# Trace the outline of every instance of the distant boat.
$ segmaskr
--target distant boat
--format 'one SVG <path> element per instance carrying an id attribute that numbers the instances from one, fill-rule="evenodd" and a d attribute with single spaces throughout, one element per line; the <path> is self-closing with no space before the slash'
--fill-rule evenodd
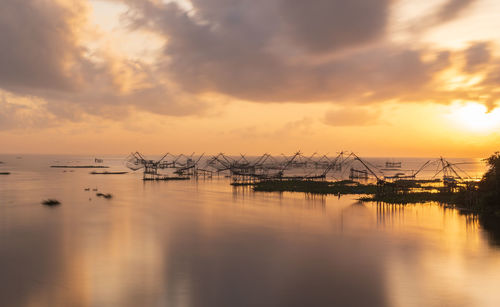
<path id="1" fill-rule="evenodd" d="M 10 175 L 10 172 L 0 172 L 0 175 Z"/>
<path id="2" fill-rule="evenodd" d="M 103 159 L 97 158 L 95 158 L 95 163 L 103 163 Z"/>
<path id="3" fill-rule="evenodd" d="M 385 166 L 387 168 L 401 168 L 402 166 L 402 162 L 396 162 L 386 161 Z"/>

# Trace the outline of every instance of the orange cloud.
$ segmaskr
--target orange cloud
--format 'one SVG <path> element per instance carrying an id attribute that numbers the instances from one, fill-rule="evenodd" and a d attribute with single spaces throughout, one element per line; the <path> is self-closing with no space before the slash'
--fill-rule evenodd
<path id="1" fill-rule="evenodd" d="M 494 45 L 487 42 L 473 43 L 464 50 L 446 50 L 409 42 L 405 44 L 391 42 L 387 28 L 394 2 L 389 0 L 319 1 L 313 6 L 302 1 L 260 0 L 256 1 L 218 0 L 192 0 L 190 12 L 176 4 L 150 0 L 114 0 L 129 6 L 121 26 L 129 31 L 140 29 L 154 32 L 165 41 L 160 57 L 153 60 L 132 59 L 105 46 L 93 46 L 83 38 L 87 35 L 89 9 L 87 0 L 25 0 L 5 0 L 0 15 L 0 39 L 9 43 L 0 45 L 0 89 L 21 97 L 35 97 L 36 105 L 21 107 L 32 109 L 33 123 L 44 123 L 33 114 L 41 114 L 52 121 L 82 121 L 88 115 L 125 122 L 131 112 L 141 111 L 171 116 L 201 115 L 221 106 L 239 100 L 262 103 L 276 102 L 327 103 L 338 106 L 379 105 L 386 102 L 447 103 L 458 100 L 473 100 L 494 107 L 498 98 L 499 60 L 493 56 Z M 450 0 L 431 13 L 443 23 L 464 13 L 474 0 Z M 475 84 L 452 88 L 443 76 L 451 71 L 470 77 L 481 78 Z M 346 118 L 346 109 L 333 108 L 322 121 L 337 126 L 340 118 Z M 21 110 L 11 102 L 1 102 L 0 115 L 5 119 Z M 365 123 L 378 114 L 362 111 Z M 5 120 L 2 129 L 15 126 L 12 121 Z"/>

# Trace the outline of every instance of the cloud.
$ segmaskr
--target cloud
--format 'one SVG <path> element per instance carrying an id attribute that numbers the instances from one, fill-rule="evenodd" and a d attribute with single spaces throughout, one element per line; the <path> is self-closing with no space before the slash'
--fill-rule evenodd
<path id="1" fill-rule="evenodd" d="M 115 56 L 103 55 L 104 60 L 94 75 L 87 80 L 86 86 L 76 92 L 71 93 L 56 91 L 39 91 L 38 93 L 49 101 L 49 109 L 61 116 L 76 119 L 66 111 L 70 110 L 73 114 L 87 113 L 93 115 L 117 119 L 124 118 L 129 111 L 138 110 L 173 116 L 182 116 L 202 113 L 206 110 L 205 103 L 201 99 L 183 91 L 159 74 L 155 68 L 140 61 L 124 59 Z"/>
<path id="2" fill-rule="evenodd" d="M 326 52 L 363 44 L 381 38 L 384 34 L 389 21 L 389 15 L 391 0 L 353 0 L 349 1 L 337 0 L 317 0 L 312 3 L 299 0 L 257 0 L 253 1 L 229 0 L 191 0 L 192 12 L 186 12 L 173 2 L 164 3 L 152 0 L 122 0 L 133 8 L 130 14 L 134 26 L 146 25 L 153 27 L 167 35 L 175 37 L 181 43 L 191 44 L 193 39 L 206 43 L 210 40 L 233 41 L 232 46 L 240 46 L 242 52 L 247 46 L 254 50 L 276 42 L 283 44 L 291 41 L 296 47 L 315 52 Z M 175 35 L 183 33 L 188 36 Z M 208 37 L 199 34 L 208 34 Z"/>
<path id="3" fill-rule="evenodd" d="M 379 110 L 373 108 L 361 107 L 345 107 L 331 110 L 326 113 L 323 122 L 328 125 L 337 127 L 340 126 L 369 126 L 379 124 L 381 115 Z"/>
<path id="4" fill-rule="evenodd" d="M 462 70 L 465 75 L 478 76 L 481 78 L 479 82 L 470 87 L 466 90 L 468 99 L 463 99 L 463 101 L 473 101 L 482 103 L 488 107 L 489 111 L 491 111 L 495 108 L 500 106 L 500 93 L 498 90 L 498 84 L 500 84 L 500 59 L 494 56 L 492 51 L 495 47 L 492 42 L 473 42 L 463 51 L 464 63 Z"/>
<path id="5" fill-rule="evenodd" d="M 102 46 L 96 47 L 82 39 L 88 28 L 88 2 L 84 0 L 5 0 L 0 11 L 0 41 L 8 43 L 0 45 L 0 88 L 20 97 L 36 97 L 47 116 L 74 121 L 81 121 L 86 114 L 119 120 L 137 110 L 172 116 L 185 116 L 210 112 L 213 102 L 206 98 L 212 95 L 262 103 L 275 102 L 327 102 L 341 105 L 378 103 L 385 101 L 417 102 L 423 100 L 443 103 L 476 95 L 474 91 L 444 91 L 436 76 L 452 67 L 452 52 L 413 45 L 397 45 L 386 37 L 393 0 L 319 0 L 312 2 L 293 0 L 190 0 L 191 8 L 187 10 L 174 2 L 151 0 L 114 0 L 128 5 L 129 9 L 123 18 L 129 30 L 144 29 L 158 33 L 165 41 L 163 52 L 155 63 L 128 58 Z M 465 51 L 468 71 L 483 70 L 492 59 L 488 58 L 489 45 L 474 44 Z M 460 15 L 474 1 L 450 0 L 435 11 L 432 20 L 445 21 Z M 495 78 L 495 71 L 491 70 L 483 85 L 490 89 Z M 4 110 L 13 111 L 12 106 L 3 106 Z"/>
<path id="6" fill-rule="evenodd" d="M 489 111 L 491 111 L 495 108 L 500 107 L 500 93 L 498 90 L 498 86 L 500 83 L 500 60 L 496 60 L 489 63 L 488 69 L 485 73 L 484 79 L 479 83 L 475 92 L 475 96 L 481 98 L 474 101 L 483 102 L 487 106 Z"/>
<path id="7" fill-rule="evenodd" d="M 473 4 L 478 0 L 449 0 L 445 3 L 440 7 L 439 7 L 435 13 L 434 18 L 436 23 L 440 23 L 447 22 L 458 17 L 460 15 Z"/>
<path id="8" fill-rule="evenodd" d="M 456 19 L 464 14 L 477 0 L 448 0 L 440 5 L 433 11 L 429 14 L 426 15 L 413 22 L 411 26 L 412 30 L 416 32 L 422 32 L 451 21 Z"/>
<path id="9" fill-rule="evenodd" d="M 269 126 L 269 123 L 264 123 L 260 125 L 254 125 L 248 126 L 243 128 L 233 129 L 229 133 L 234 136 L 234 137 L 257 141 L 263 139 L 284 139 L 298 137 L 296 136 L 311 135 L 313 132 L 312 125 L 314 124 L 314 120 L 309 117 L 303 117 L 303 118 L 287 122 L 282 126 L 272 130 Z"/>
<path id="10" fill-rule="evenodd" d="M 5 89 L 20 90 L 27 88 L 38 88 L 62 90 L 71 90 L 78 87 L 78 82 L 88 63 L 84 56 L 85 49 L 77 44 L 75 28 L 81 21 L 81 12 L 86 10 L 86 6 L 81 1 L 69 1 L 64 6 L 60 1 L 40 0 L 3 0 L 0 12 L 0 70 L 0 86 Z"/>
<path id="11" fill-rule="evenodd" d="M 44 109 L 44 107 L 36 104 L 27 102 L 25 98 L 23 101 L 5 93 L 1 93 L 0 98 L 0 131 L 5 130 L 18 129 L 26 129 L 48 127 L 55 125 L 57 121 L 55 117 Z"/>
<path id="12" fill-rule="evenodd" d="M 322 52 L 336 50 L 369 42 L 381 38 L 385 33 L 389 18 L 390 0 L 352 0 L 348 1 L 340 0 L 318 0 L 313 2 L 300 0 L 283 0 L 278 3 L 285 25 L 289 30 L 289 35 L 300 45 L 313 52 Z"/>
<path id="13" fill-rule="evenodd" d="M 204 102 L 200 99 L 182 91 L 174 84 L 157 72 L 156 66 L 121 56 L 101 46 L 89 49 L 82 37 L 88 34 L 88 4 L 86 0 L 28 0 L 24 1 L 4 0 L 0 13 L 0 88 L 20 97 L 37 97 L 39 102 L 43 102 L 42 108 L 49 114 L 64 119 L 75 121 L 81 120 L 85 114 L 117 119 L 123 119 L 127 113 L 136 109 L 172 116 L 182 116 L 201 113 L 206 110 Z M 13 111 L 12 106 L 2 105 L 3 110 Z M 4 128 L 11 125 L 3 124 Z"/>
<path id="14" fill-rule="evenodd" d="M 174 3 L 165 4 L 149 1 L 127 0 L 132 8 L 128 16 L 131 27 L 147 28 L 162 34 L 167 42 L 162 65 L 164 73 L 186 91 L 194 94 L 211 93 L 220 93 L 241 99 L 260 102 L 310 102 L 327 101 L 336 103 L 365 102 L 383 99 L 408 100 L 413 92 L 426 90 L 432 84 L 435 74 L 449 66 L 449 53 L 445 51 L 403 47 L 381 41 L 376 44 L 366 44 L 384 34 L 390 1 L 357 2 L 320 1 L 307 10 L 302 2 L 275 0 L 258 1 L 258 3 L 233 0 L 214 0 L 192 1 L 193 10 L 187 13 Z M 316 10 L 331 12 L 330 21 L 327 13 L 314 17 Z M 351 18 L 334 18 L 334 16 L 347 16 Z M 329 53 L 318 55 L 319 51 Z"/>
<path id="15" fill-rule="evenodd" d="M 472 44 L 464 51 L 465 59 L 465 64 L 464 71 L 471 73 L 476 71 L 479 69 L 484 67 L 484 64 L 487 64 L 492 58 L 491 49 L 492 47 L 490 43 L 486 42 L 478 42 L 473 44 Z"/>

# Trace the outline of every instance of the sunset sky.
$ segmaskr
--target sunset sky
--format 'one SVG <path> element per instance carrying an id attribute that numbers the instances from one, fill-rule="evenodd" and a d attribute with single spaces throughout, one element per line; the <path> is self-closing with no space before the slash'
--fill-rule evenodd
<path id="1" fill-rule="evenodd" d="M 330 153 L 349 149 L 365 156 L 416 156 L 485 157 L 500 148 L 500 0 L 312 0 L 28 0 L 1 0 L 0 16 L 0 153 L 124 154 L 137 150 L 151 154 L 196 152 L 237 154 L 288 153 L 296 151 Z"/>

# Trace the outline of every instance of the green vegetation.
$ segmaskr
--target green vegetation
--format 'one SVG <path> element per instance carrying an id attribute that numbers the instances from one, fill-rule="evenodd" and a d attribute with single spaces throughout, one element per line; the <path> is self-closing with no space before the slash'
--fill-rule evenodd
<path id="1" fill-rule="evenodd" d="M 376 184 L 362 184 L 354 181 L 348 180 L 333 182 L 326 181 L 278 180 L 272 180 L 259 182 L 254 185 L 254 191 L 277 192 L 275 191 L 301 192 L 317 194 L 326 194 L 343 195 L 341 194 L 367 195 L 360 198 L 361 201 L 369 201 L 382 202 L 396 204 L 419 203 L 434 201 L 442 203 L 455 204 L 459 204 L 463 197 L 463 191 L 440 188 L 433 186 L 424 186 L 420 183 L 429 183 L 429 181 L 421 182 L 409 180 L 400 180 L 393 182 L 387 182 Z M 431 183 L 437 183 L 434 179 Z"/>
<path id="2" fill-rule="evenodd" d="M 482 211 L 488 212 L 500 216 L 500 153 L 496 151 L 496 153 L 489 157 L 486 161 L 489 168 L 485 174 L 479 184 L 477 192 L 478 196 L 478 205 Z"/>
<path id="3" fill-rule="evenodd" d="M 335 182 L 323 181 L 301 180 L 268 180 L 259 182 L 254 185 L 254 190 L 257 191 L 273 192 L 278 191 L 301 192 L 320 194 L 374 194 L 377 190 L 377 185 L 371 184 L 362 184 L 348 180 Z"/>
<path id="4" fill-rule="evenodd" d="M 467 182 L 432 180 L 399 180 L 392 182 L 380 182 L 376 184 L 362 184 L 348 180 L 335 182 L 306 180 L 270 180 L 254 183 L 254 190 L 272 192 L 279 191 L 300 192 L 320 194 L 367 194 L 359 200 L 397 204 L 420 203 L 432 201 L 441 203 L 454 205 L 460 208 L 483 213 L 500 217 L 500 153 L 498 152 L 485 160 L 489 168 L 480 182 Z"/>
<path id="5" fill-rule="evenodd" d="M 335 182 L 323 181 L 281 180 L 271 180 L 255 183 L 254 188 L 255 191 L 273 192 L 301 192 L 317 194 L 329 194 L 340 195 L 344 194 L 367 195 L 360 198 L 361 201 L 365 201 L 382 202 L 392 204 L 422 203 L 431 201 L 445 204 L 456 205 L 462 208 L 470 210 L 478 210 L 478 198 L 477 183 L 457 184 L 444 184 L 440 181 L 427 181 L 420 183 L 418 181 L 406 180 L 400 180 L 393 182 L 382 182 L 378 184 L 362 184 L 353 181 L 347 180 Z"/>

